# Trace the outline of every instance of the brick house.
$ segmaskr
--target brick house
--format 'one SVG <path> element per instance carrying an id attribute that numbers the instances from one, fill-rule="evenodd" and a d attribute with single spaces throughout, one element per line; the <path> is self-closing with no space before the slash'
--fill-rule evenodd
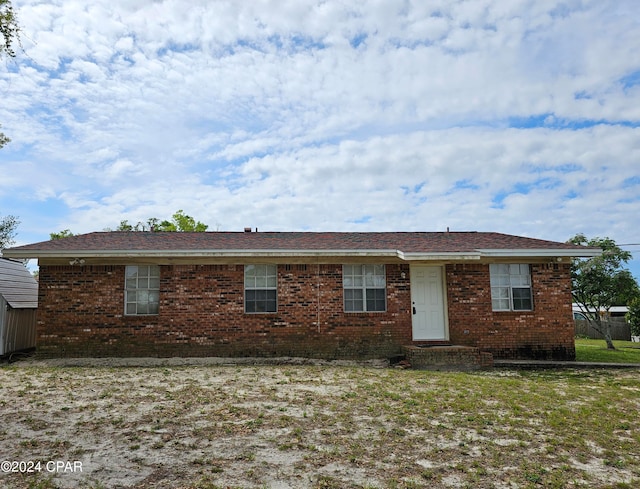
<path id="1" fill-rule="evenodd" d="M 96 232 L 4 250 L 5 257 L 38 259 L 40 269 L 37 349 L 43 356 L 302 356 L 322 358 L 369 358 L 397 356 L 404 345 L 447 344 L 474 346 L 499 358 L 573 359 L 575 355 L 570 283 L 570 257 L 596 256 L 600 249 L 495 233 L 473 232 L 408 233 L 258 232 L 247 231 L 194 233 Z"/>

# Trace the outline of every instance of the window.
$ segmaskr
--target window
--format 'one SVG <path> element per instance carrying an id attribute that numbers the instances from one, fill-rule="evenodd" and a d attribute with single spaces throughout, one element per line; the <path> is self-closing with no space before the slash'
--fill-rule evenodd
<path id="1" fill-rule="evenodd" d="M 529 266 L 527 264 L 490 264 L 490 272 L 492 307 L 494 311 L 508 311 L 533 310 L 532 300 L 531 281 Z"/>
<path id="2" fill-rule="evenodd" d="M 125 277 L 125 315 L 157 315 L 159 312 L 159 299 L 160 275 L 158 266 L 126 266 Z"/>
<path id="3" fill-rule="evenodd" d="M 344 306 L 345 312 L 382 312 L 386 311 L 386 288 L 385 265 L 343 265 L 343 274 Z"/>
<path id="4" fill-rule="evenodd" d="M 277 269 L 276 265 L 259 265 L 246 265 L 244 274 L 245 294 L 245 313 L 269 313 L 277 311 Z"/>

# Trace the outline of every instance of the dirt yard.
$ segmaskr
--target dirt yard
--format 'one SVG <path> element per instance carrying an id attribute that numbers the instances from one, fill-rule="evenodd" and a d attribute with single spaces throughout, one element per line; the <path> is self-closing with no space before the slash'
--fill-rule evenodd
<path id="1" fill-rule="evenodd" d="M 0 365 L 0 462 L 0 487 L 45 489 L 50 488 L 433 488 L 625 488 L 640 487 L 640 373 L 636 371 L 582 371 L 540 372 L 494 371 L 463 373 L 398 370 L 372 365 L 302 365 L 234 365 L 195 359 L 143 361 L 81 360 L 65 365 L 51 361 L 32 361 Z"/>

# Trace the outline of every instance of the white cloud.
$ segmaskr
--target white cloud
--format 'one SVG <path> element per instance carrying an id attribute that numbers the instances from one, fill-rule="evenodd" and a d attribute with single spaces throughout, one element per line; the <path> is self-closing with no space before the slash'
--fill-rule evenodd
<path id="1" fill-rule="evenodd" d="M 637 243 L 638 185 L 638 130 L 640 110 L 639 18 L 634 0 L 571 2 L 520 0 L 338 2 L 309 0 L 284 2 L 141 0 L 95 2 L 16 0 L 26 53 L 0 66 L 0 123 L 13 142 L 0 152 L 0 209 L 22 209 L 24 228 L 35 229 L 31 219 L 80 231 L 115 227 L 122 218 L 134 222 L 153 216 L 164 218 L 180 209 L 213 226 L 236 230 L 251 225 L 264 229 L 480 229 L 560 239 L 580 231 Z"/>

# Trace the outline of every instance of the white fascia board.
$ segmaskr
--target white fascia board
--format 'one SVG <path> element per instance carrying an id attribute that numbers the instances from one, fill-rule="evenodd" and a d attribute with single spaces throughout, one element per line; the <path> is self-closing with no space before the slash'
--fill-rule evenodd
<path id="1" fill-rule="evenodd" d="M 588 249 L 584 250 L 572 249 L 549 249 L 545 248 L 543 249 L 479 249 L 478 252 L 484 257 L 502 257 L 506 258 L 513 257 L 568 257 L 594 257 L 602 255 L 602 250 L 596 250 Z"/>
<path id="2" fill-rule="evenodd" d="M 215 258 L 280 257 L 389 257 L 398 258 L 404 261 L 463 261 L 478 260 L 489 257 L 501 258 L 518 257 L 594 257 L 603 254 L 600 250 L 544 249 L 481 249 L 469 252 L 403 252 L 399 250 L 362 250 L 356 249 L 334 250 L 301 250 L 297 249 L 283 250 L 276 249 L 268 250 L 262 249 L 254 250 L 240 249 L 218 250 L 205 249 L 199 250 L 102 250 L 98 251 L 90 250 L 14 250 L 8 249 L 3 251 L 4 257 L 17 259 L 50 258 L 150 258 L 156 257 L 169 258 L 193 258 L 204 257 Z"/>
<path id="3" fill-rule="evenodd" d="M 252 257 L 325 257 L 338 256 L 361 257 L 398 257 L 400 253 L 396 250 L 271 250 L 249 250 L 245 249 L 235 250 L 217 250 L 205 249 L 203 250 L 106 250 L 96 251 L 88 250 L 40 251 L 16 250 L 5 253 L 5 257 L 26 258 L 146 258 L 154 257 L 167 258 L 190 258 L 207 257 L 211 258 Z"/>
<path id="4" fill-rule="evenodd" d="M 398 257 L 405 261 L 458 261 L 479 260 L 481 257 L 480 253 L 468 252 L 433 252 L 429 253 L 425 252 L 405 252 L 398 251 Z"/>

